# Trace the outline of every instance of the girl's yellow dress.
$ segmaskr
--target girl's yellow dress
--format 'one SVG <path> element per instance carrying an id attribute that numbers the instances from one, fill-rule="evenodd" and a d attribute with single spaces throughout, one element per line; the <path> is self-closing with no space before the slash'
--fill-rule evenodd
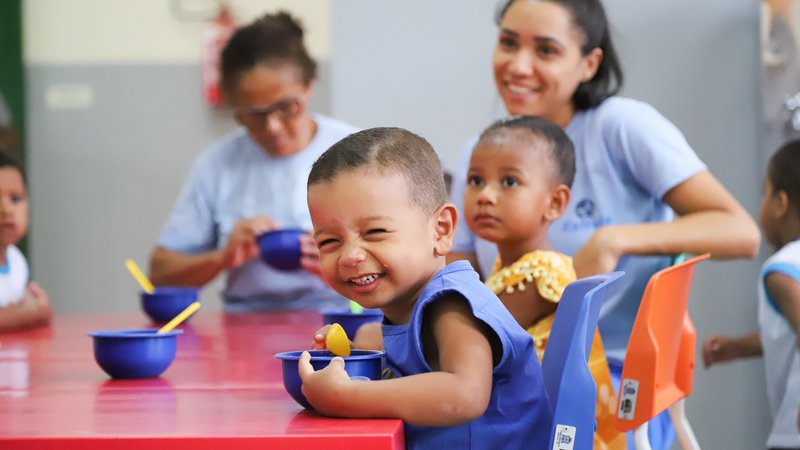
<path id="1" fill-rule="evenodd" d="M 576 279 L 571 257 L 556 252 L 536 250 L 522 256 L 519 260 L 507 267 L 500 267 L 499 257 L 486 284 L 495 294 L 512 293 L 516 290 L 524 290 L 529 283 L 534 283 L 542 299 L 555 303 L 559 301 L 566 286 Z M 596 418 L 597 428 L 594 437 L 594 450 L 612 449 L 626 450 L 626 436 L 615 428 L 616 399 L 607 362 L 599 333 L 596 331 L 594 337 L 588 364 L 597 386 Z M 555 315 L 551 314 L 526 329 L 533 338 L 538 359 L 541 362 Z"/>

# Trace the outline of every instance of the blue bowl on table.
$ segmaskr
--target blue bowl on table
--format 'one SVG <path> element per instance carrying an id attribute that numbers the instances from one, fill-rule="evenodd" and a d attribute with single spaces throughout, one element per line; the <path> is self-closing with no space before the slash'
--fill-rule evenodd
<path id="1" fill-rule="evenodd" d="M 348 309 L 326 309 L 321 311 L 323 321 L 323 325 L 337 323 L 341 325 L 350 340 L 354 338 L 357 331 L 364 324 L 370 322 L 381 322 L 383 318 L 383 313 L 378 309 L 365 309 L 359 313 L 352 312 Z"/>
<path id="2" fill-rule="evenodd" d="M 381 376 L 383 359 L 385 355 L 384 351 L 370 350 L 352 350 L 350 356 L 343 357 L 345 364 L 345 370 L 350 377 L 362 377 L 371 380 L 380 380 Z M 275 358 L 282 360 L 282 375 L 284 387 L 294 400 L 306 409 L 313 409 L 302 393 L 302 382 L 299 375 L 298 368 L 299 358 L 303 351 L 293 351 L 275 354 Z M 311 364 L 315 371 L 325 368 L 335 356 L 329 350 L 308 350 L 311 355 Z"/>
<path id="3" fill-rule="evenodd" d="M 276 269 L 284 271 L 289 271 L 296 270 L 301 268 L 300 261 L 302 255 L 301 251 L 300 236 L 307 234 L 306 230 L 295 228 L 287 228 L 270 231 L 259 235 L 256 239 L 260 249 L 260 256 L 265 263 Z"/>
<path id="4" fill-rule="evenodd" d="M 160 376 L 170 365 L 176 356 L 176 337 L 183 332 L 177 329 L 160 335 L 157 329 L 129 329 L 127 330 L 102 330 L 89 333 L 93 340 L 94 354 L 96 362 L 105 372 L 113 378 L 129 379 L 134 378 L 148 378 Z"/>
<path id="5" fill-rule="evenodd" d="M 140 294 L 141 307 L 154 323 L 165 323 L 171 320 L 191 304 L 198 300 L 199 292 L 199 288 L 191 287 L 156 287 L 153 293 L 149 294 L 143 291 Z"/>

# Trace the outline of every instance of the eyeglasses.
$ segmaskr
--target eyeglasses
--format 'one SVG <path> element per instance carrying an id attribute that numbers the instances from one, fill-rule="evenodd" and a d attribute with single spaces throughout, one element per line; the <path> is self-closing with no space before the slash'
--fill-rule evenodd
<path id="1" fill-rule="evenodd" d="M 286 120 L 294 118 L 301 112 L 303 104 L 300 98 L 295 97 L 279 101 L 271 105 L 265 106 L 251 106 L 236 108 L 234 111 L 234 116 L 239 123 L 246 127 L 251 129 L 264 127 L 269 117 L 273 115 L 280 120 Z"/>

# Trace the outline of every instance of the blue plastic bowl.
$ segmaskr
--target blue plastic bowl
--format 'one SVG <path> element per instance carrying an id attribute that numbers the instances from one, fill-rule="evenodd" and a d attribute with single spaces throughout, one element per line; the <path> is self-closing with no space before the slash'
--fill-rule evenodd
<path id="1" fill-rule="evenodd" d="M 276 269 L 286 271 L 296 270 L 300 268 L 301 251 L 300 236 L 307 233 L 305 230 L 297 228 L 288 228 L 271 231 L 257 236 L 257 242 L 260 249 L 260 256 L 265 263 Z"/>
<path id="2" fill-rule="evenodd" d="M 354 313 L 349 310 L 335 310 L 327 309 L 321 311 L 323 319 L 323 325 L 327 324 L 338 323 L 341 325 L 350 340 L 354 338 L 357 330 L 364 324 L 370 322 L 380 322 L 383 318 L 383 312 L 377 309 L 365 309 L 360 313 Z"/>
<path id="3" fill-rule="evenodd" d="M 167 323 L 191 304 L 198 300 L 199 289 L 191 287 L 156 287 L 152 295 L 145 292 L 140 292 L 141 305 L 146 314 L 156 323 Z"/>
<path id="4" fill-rule="evenodd" d="M 385 355 L 384 351 L 368 350 L 352 350 L 351 355 L 343 358 L 345 362 L 345 370 L 350 377 L 365 377 L 371 380 L 381 380 L 382 363 Z M 282 360 L 282 374 L 284 387 L 294 400 L 306 409 L 313 409 L 301 392 L 302 382 L 299 376 L 298 367 L 298 361 L 302 351 L 294 351 L 275 354 L 275 358 Z M 316 371 L 325 368 L 335 356 L 327 350 L 308 350 L 311 355 L 311 365 Z"/>
<path id="5" fill-rule="evenodd" d="M 104 371 L 113 378 L 147 378 L 159 376 L 167 369 L 174 359 L 176 352 L 176 336 L 182 333 L 181 329 L 158 335 L 157 329 L 130 329 L 128 330 L 105 330 L 90 332 L 89 336 L 93 337 L 95 360 Z"/>

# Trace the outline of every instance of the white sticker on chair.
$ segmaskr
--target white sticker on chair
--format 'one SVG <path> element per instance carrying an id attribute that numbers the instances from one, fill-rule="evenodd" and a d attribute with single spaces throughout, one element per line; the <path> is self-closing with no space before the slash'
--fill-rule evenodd
<path id="1" fill-rule="evenodd" d="M 574 441 L 576 432 L 576 427 L 561 424 L 557 424 L 556 427 L 554 440 L 552 450 L 573 450 Z"/>
<path id="2" fill-rule="evenodd" d="M 637 380 L 629 379 L 623 379 L 621 384 L 622 386 L 621 390 L 618 414 L 618 418 L 628 420 L 633 420 L 636 406 L 636 401 L 638 393 L 639 383 Z"/>

